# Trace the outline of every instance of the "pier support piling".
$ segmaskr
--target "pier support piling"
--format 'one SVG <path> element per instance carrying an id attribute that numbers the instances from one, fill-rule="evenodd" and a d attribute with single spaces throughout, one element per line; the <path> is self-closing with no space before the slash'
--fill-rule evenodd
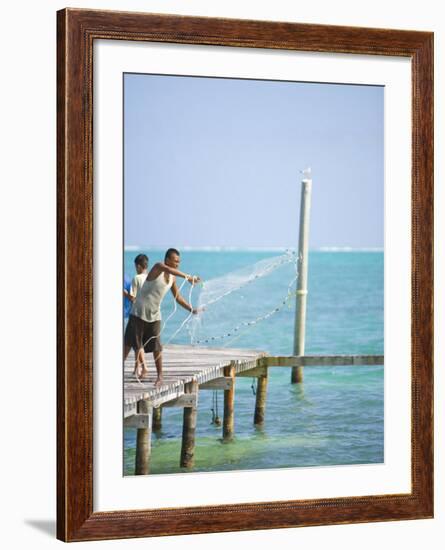
<path id="1" fill-rule="evenodd" d="M 305 344 L 306 312 L 307 296 L 308 262 L 309 234 L 309 226 L 312 184 L 312 180 L 308 177 L 302 180 L 301 194 L 300 213 L 299 241 L 298 254 L 298 272 L 296 298 L 294 345 L 293 356 L 304 356 Z M 303 383 L 303 366 L 297 366 L 292 368 L 291 379 L 291 383 Z"/>
<path id="2" fill-rule="evenodd" d="M 162 427 L 162 409 L 159 405 L 159 407 L 153 409 L 153 414 L 152 429 L 155 433 L 161 431 Z"/>
<path id="3" fill-rule="evenodd" d="M 184 407 L 183 418 L 183 426 L 180 467 L 189 468 L 193 467 L 195 458 L 195 439 L 197 415 L 197 398 L 194 405 L 189 407 Z M 191 382 L 185 385 L 185 394 L 195 393 L 197 396 L 198 388 L 198 382 Z"/>
<path id="4" fill-rule="evenodd" d="M 257 379 L 256 400 L 255 405 L 254 424 L 259 426 L 264 424 L 265 417 L 266 403 L 267 392 L 268 376 L 267 371 L 266 374 L 258 377 Z"/>
<path id="5" fill-rule="evenodd" d="M 230 389 L 224 391 L 224 407 L 223 430 L 223 441 L 228 442 L 233 439 L 234 431 L 234 408 L 235 386 L 235 366 L 234 362 L 231 362 L 230 365 L 224 368 L 224 376 L 232 378 L 232 385 Z"/>
<path id="6" fill-rule="evenodd" d="M 137 429 L 136 455 L 135 468 L 135 475 L 147 475 L 149 472 L 149 468 L 151 449 L 151 440 L 152 418 L 152 409 L 145 400 L 139 401 L 137 409 L 139 414 L 146 415 L 148 420 L 147 427 Z"/>

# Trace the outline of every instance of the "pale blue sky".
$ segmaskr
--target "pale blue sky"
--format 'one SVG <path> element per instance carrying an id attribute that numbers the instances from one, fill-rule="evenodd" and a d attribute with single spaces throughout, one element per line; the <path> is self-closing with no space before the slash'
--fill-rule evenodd
<path id="1" fill-rule="evenodd" d="M 297 247 L 298 235 L 301 169 L 311 165 L 313 177 L 310 247 L 349 247 L 356 248 L 383 247 L 383 123 L 384 87 L 153 75 L 125 74 L 124 79 L 124 241 L 126 246 L 132 245 L 181 248 L 185 246 Z"/>

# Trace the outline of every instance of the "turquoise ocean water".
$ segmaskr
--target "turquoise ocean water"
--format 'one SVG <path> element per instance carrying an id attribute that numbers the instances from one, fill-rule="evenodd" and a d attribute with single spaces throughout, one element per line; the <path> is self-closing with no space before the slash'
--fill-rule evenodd
<path id="1" fill-rule="evenodd" d="M 356 367 L 305 367 L 303 385 L 290 385 L 290 368 L 270 368 L 265 425 L 260 429 L 253 426 L 255 398 L 251 378 L 238 378 L 236 383 L 235 406 L 235 440 L 229 444 L 221 443 L 221 428 L 212 424 L 213 391 L 200 391 L 194 471 L 217 471 L 312 466 L 381 463 L 384 459 L 383 431 L 384 427 L 384 366 L 360 366 Z M 305 354 L 384 354 L 383 307 L 384 253 L 379 251 L 311 251 L 309 255 L 309 274 Z M 220 302 L 202 329 L 203 336 L 228 334 L 238 322 L 248 322 L 281 305 L 289 283 L 295 275 L 292 266 L 288 264 L 263 278 L 256 284 Z M 264 350 L 271 354 L 292 355 L 293 342 L 294 298 L 278 312 L 244 332 L 235 340 L 228 338 L 215 341 L 215 345 Z M 281 253 L 261 251 L 182 251 L 180 269 L 188 273 L 198 274 L 206 281 Z M 152 435 L 151 474 L 178 473 L 182 430 L 182 409 L 163 409 L 161 433 Z M 134 472 L 136 430 L 126 429 L 124 433 L 124 473 L 131 476 Z M 160 250 L 125 251 L 124 272 L 128 277 L 134 274 L 133 258 L 141 251 L 150 257 L 150 266 L 164 258 Z M 166 343 L 188 314 L 179 309 L 169 321 L 162 335 L 162 341 Z M 172 294 L 168 294 L 163 303 L 163 319 L 167 318 L 173 308 Z M 190 336 L 187 330 L 182 330 L 171 343 L 190 344 Z M 223 392 L 218 392 L 219 417 L 223 416 Z M 190 286 L 183 286 L 182 294 L 188 299 Z"/>

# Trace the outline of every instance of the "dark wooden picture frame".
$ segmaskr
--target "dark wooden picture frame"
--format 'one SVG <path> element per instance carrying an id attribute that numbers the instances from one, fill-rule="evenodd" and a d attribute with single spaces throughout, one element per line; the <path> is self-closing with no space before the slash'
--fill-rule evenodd
<path id="1" fill-rule="evenodd" d="M 69 9 L 57 13 L 58 46 L 57 61 L 57 102 L 58 244 L 58 302 L 57 495 L 57 538 L 66 541 L 74 541 L 278 528 L 314 525 L 428 518 L 433 516 L 433 159 L 433 33 L 424 32 L 315 25 Z M 411 375 L 412 384 L 411 467 L 411 493 L 193 507 L 107 512 L 93 512 L 93 161 L 93 42 L 98 39 L 266 48 L 315 52 L 329 52 L 407 57 L 411 60 L 412 74 L 412 232 L 411 255 L 412 274 Z"/>

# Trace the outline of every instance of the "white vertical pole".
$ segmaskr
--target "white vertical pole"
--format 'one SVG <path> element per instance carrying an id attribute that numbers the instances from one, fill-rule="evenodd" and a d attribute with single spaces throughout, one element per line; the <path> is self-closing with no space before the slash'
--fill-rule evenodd
<path id="1" fill-rule="evenodd" d="M 294 336 L 294 355 L 304 355 L 305 345 L 306 312 L 307 298 L 308 255 L 309 241 L 309 226 L 311 201 L 312 179 L 310 179 L 310 169 L 304 172 L 305 176 L 301 183 L 300 223 L 299 232 L 298 267 L 298 271 Z M 291 383 L 299 383 L 303 382 L 303 367 L 292 367 Z"/>

